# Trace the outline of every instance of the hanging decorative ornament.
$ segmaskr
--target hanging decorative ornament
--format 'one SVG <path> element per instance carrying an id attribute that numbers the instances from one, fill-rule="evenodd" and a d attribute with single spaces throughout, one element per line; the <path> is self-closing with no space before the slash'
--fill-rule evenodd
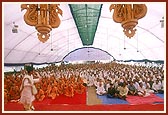
<path id="1" fill-rule="evenodd" d="M 147 8 L 145 4 L 132 4 L 134 5 L 130 4 L 112 4 L 109 9 L 110 9 L 111 12 L 113 8 L 114 9 L 113 18 L 114 21 L 118 23 L 122 23 L 121 24 L 124 29 L 123 31 L 127 37 L 131 38 L 132 37 L 135 35 L 135 31 L 136 31 L 135 27 L 138 23 L 138 19 L 139 19 L 145 16 L 147 12 Z"/>
<path id="2" fill-rule="evenodd" d="M 62 11 L 59 7 L 59 4 L 22 4 L 21 7 L 21 11 L 25 9 L 27 10 L 24 16 L 24 19 L 25 23 L 31 26 L 35 26 L 35 27 L 39 33 L 37 33 L 38 37 L 39 40 L 44 43 L 45 42 L 49 39 L 50 34 L 49 34 L 53 27 L 54 28 L 58 28 L 61 22 L 59 17 L 58 15 L 59 13 L 62 17 Z"/>

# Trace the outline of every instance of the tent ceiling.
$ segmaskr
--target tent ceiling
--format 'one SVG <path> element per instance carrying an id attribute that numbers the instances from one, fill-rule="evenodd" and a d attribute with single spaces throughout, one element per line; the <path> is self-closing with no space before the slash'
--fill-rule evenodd
<path id="1" fill-rule="evenodd" d="M 63 61 L 81 61 L 81 60 L 85 61 L 89 61 L 104 60 L 115 60 L 114 57 L 109 54 L 109 53 L 98 48 L 90 47 L 83 47 L 81 48 L 75 49 L 75 50 L 67 54 L 63 59 Z M 83 54 L 82 56 L 80 55 Z"/>
<path id="2" fill-rule="evenodd" d="M 66 3 L 60 3 L 60 7 L 63 12 L 63 17 L 60 16 L 61 22 L 59 27 L 51 31 L 50 39 L 45 43 L 40 43 L 37 37 L 37 32 L 35 27 L 25 24 L 23 18 L 25 11 L 21 12 L 20 3 L 10 3 L 6 2 L 2 4 L 3 6 L 2 13 L 3 11 L 3 18 L 2 22 L 3 26 L 3 35 L 4 63 L 27 63 L 31 62 L 36 63 L 49 63 L 61 61 L 68 53 L 85 45 L 89 45 L 92 47 L 101 49 L 106 51 L 116 59 L 119 60 L 127 60 L 132 59 L 136 60 L 141 59 L 164 60 L 165 56 L 165 49 L 166 27 L 162 28 L 160 20 L 162 20 L 162 17 L 165 17 L 166 9 L 166 4 L 163 2 L 146 2 L 147 8 L 148 10 L 146 16 L 138 21 L 136 35 L 130 39 L 124 36 L 123 29 L 120 23 L 115 23 L 112 18 L 113 12 L 109 12 L 109 7 L 112 3 L 102 3 L 102 5 L 96 4 L 91 5 L 77 4 L 73 4 L 69 5 Z M 84 18 L 77 16 L 74 11 L 79 9 L 77 6 L 84 7 L 84 11 L 88 11 L 92 18 L 90 19 L 86 13 L 82 14 Z M 92 26 L 87 26 L 87 28 L 79 28 L 79 26 L 86 25 L 86 17 L 90 20 L 91 20 Z M 12 33 L 13 21 L 18 27 L 18 33 Z M 87 30 L 89 30 L 89 33 L 83 33 Z M 85 34 L 89 36 L 87 41 Z M 81 56 L 89 54 L 78 54 Z M 99 10 L 91 10 L 91 8 L 97 9 Z M 71 7 L 73 8 L 73 13 L 72 11 Z M 94 14 L 95 18 L 92 17 Z M 99 55 L 101 60 L 101 55 Z M 77 22 L 79 21 L 84 23 Z M 75 11 L 79 13 L 81 12 Z"/>

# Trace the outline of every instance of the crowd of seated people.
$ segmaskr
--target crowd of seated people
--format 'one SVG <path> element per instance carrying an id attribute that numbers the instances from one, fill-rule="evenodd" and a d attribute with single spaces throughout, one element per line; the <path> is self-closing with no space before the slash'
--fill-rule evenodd
<path id="1" fill-rule="evenodd" d="M 98 95 L 106 95 L 106 93 L 108 97 L 117 97 L 122 99 L 126 99 L 127 95 L 131 95 L 144 96 L 142 97 L 148 96 L 152 93 L 164 93 L 164 71 L 155 67 L 154 68 L 141 66 L 130 65 L 113 63 L 105 68 L 105 69 L 100 70 L 98 75 L 99 81 L 96 78 L 95 80 L 97 81 L 91 84 L 92 85 L 96 87 L 96 92 Z M 104 84 L 104 89 L 99 90 L 99 83 Z M 102 93 L 103 90 L 103 94 Z"/>
<path id="2" fill-rule="evenodd" d="M 35 82 L 36 89 L 37 87 L 38 93 L 35 95 L 36 99 L 36 100 L 41 101 L 45 99 L 43 98 L 49 98 L 54 99 L 58 96 L 60 95 L 64 95 L 69 97 L 73 97 L 76 93 L 81 94 L 86 91 L 86 87 L 84 85 L 83 79 L 81 78 L 77 72 L 70 70 L 70 66 L 69 68 L 63 68 L 67 70 L 61 71 L 63 70 L 56 66 L 51 66 L 53 67 L 49 67 L 41 69 L 36 69 L 33 74 L 33 77 L 39 76 L 39 74 L 42 78 L 40 82 L 36 83 Z M 26 73 L 26 72 L 27 71 L 23 70 L 16 74 L 5 74 L 4 79 L 4 102 L 7 103 L 8 101 L 21 99 L 20 98 L 20 88 L 23 77 Z"/>
<path id="3" fill-rule="evenodd" d="M 108 97 L 117 97 L 122 99 L 126 99 L 127 95 L 132 95 L 147 96 L 151 93 L 164 93 L 164 70 L 156 67 L 149 67 L 132 65 L 116 63 L 117 62 L 105 63 L 83 64 L 70 64 L 58 66 L 53 65 L 42 68 L 36 69 L 33 75 L 34 77 L 41 76 L 42 80 L 38 83 L 35 84 L 38 90 L 38 94 L 36 94 L 36 99 L 41 102 L 45 98 L 49 98 L 54 99 L 60 95 L 64 95 L 69 97 L 73 97 L 77 93 L 81 94 L 86 91 L 86 84 L 89 88 L 91 86 L 95 87 L 96 91 L 95 91 L 98 95 L 102 95 L 107 94 Z M 20 87 L 22 79 L 26 72 L 25 70 L 21 70 L 21 71 L 15 74 L 4 74 L 4 94 L 5 102 L 12 100 L 16 100 L 20 98 Z"/>

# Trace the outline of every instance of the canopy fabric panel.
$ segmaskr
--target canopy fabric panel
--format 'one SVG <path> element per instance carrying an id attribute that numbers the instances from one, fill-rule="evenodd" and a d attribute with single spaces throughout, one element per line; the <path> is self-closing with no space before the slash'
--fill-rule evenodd
<path id="1" fill-rule="evenodd" d="M 50 39 L 46 41 L 48 42 L 43 43 L 38 40 L 37 35 L 37 30 L 32 26 L 27 25 L 24 21 L 23 18 L 25 11 L 21 12 L 20 3 L 4 3 L 3 6 L 4 10 L 3 11 L 4 36 L 3 34 L 4 42 L 4 62 L 7 63 L 15 63 L 13 64 L 20 63 L 49 63 L 62 61 L 62 58 L 71 51 L 79 47 L 82 47 L 82 43 L 77 29 L 69 7 L 68 4 L 60 4 L 60 7 L 63 11 L 63 17 L 60 16 L 61 22 L 59 28 L 56 28 L 52 30 L 50 34 Z M 18 24 L 18 33 L 12 33 L 13 23 L 14 21 L 17 26 Z M 13 14 L 15 15 L 10 15 Z"/>
<path id="2" fill-rule="evenodd" d="M 125 36 L 121 24 L 114 22 L 112 18 L 113 12 L 109 12 L 109 8 L 112 3 L 107 3 L 77 4 L 59 3 L 64 15 L 60 16 L 61 23 L 59 27 L 51 30 L 50 37 L 45 43 L 40 42 L 37 37 L 37 30 L 32 26 L 27 25 L 24 21 L 23 18 L 25 11 L 21 11 L 21 3 L 2 2 L 2 39 L 3 59 L 4 63 L 9 64 L 34 63 L 50 63 L 59 62 L 63 60 L 65 56 L 66 56 L 75 50 L 86 46 L 96 48 L 93 50 L 100 50 L 107 52 L 103 55 L 96 55 L 100 59 L 105 55 L 109 54 L 117 60 L 140 60 L 144 59 L 155 60 L 165 60 L 166 55 L 166 21 L 162 18 L 166 18 L 166 2 L 144 2 L 147 7 L 147 12 L 146 16 L 138 20 L 138 24 L 136 27 L 137 31 L 134 37 L 130 39 Z M 18 33 L 12 33 L 12 29 L 15 23 L 18 27 Z M 83 57 L 86 54 L 82 53 L 79 56 Z M 87 24 L 86 28 L 80 28 L 81 25 L 83 27 Z M 86 23 L 86 18 L 89 19 Z M 95 59 L 94 54 L 92 58 Z M 87 34 L 86 30 L 89 32 Z"/>
<path id="3" fill-rule="evenodd" d="M 163 2 L 159 3 L 157 2 L 151 3 L 145 2 L 145 3 L 147 7 L 147 14 L 142 18 L 138 20 L 138 24 L 136 27 L 137 31 L 134 37 L 130 39 L 125 36 L 123 32 L 123 29 L 120 23 L 117 23 L 113 21 L 112 17 L 113 11 L 109 13 L 109 8 L 111 4 L 103 4 L 100 18 L 93 45 L 93 47 L 101 47 L 101 49 L 107 51 L 112 55 L 118 60 L 131 60 L 129 59 L 138 60 L 146 59 L 153 60 L 164 60 L 165 58 L 165 49 L 166 33 L 165 35 L 166 26 L 162 27 L 162 25 L 161 21 L 163 21 L 163 17 L 165 17 L 166 10 L 166 6 Z"/>
<path id="4" fill-rule="evenodd" d="M 81 48 L 75 49 L 75 50 L 66 55 L 63 59 L 63 61 L 69 61 L 67 62 L 72 61 L 89 61 L 104 60 L 115 60 L 114 57 L 109 54 L 109 53 L 98 48 L 90 47 L 83 47 Z"/>
<path id="5" fill-rule="evenodd" d="M 94 40 L 95 33 L 97 29 L 97 27 L 101 13 L 101 11 L 102 5 L 100 4 L 70 4 L 69 7 L 70 5 L 71 12 L 75 21 L 76 25 L 77 26 L 80 37 L 84 46 L 92 45 Z"/>

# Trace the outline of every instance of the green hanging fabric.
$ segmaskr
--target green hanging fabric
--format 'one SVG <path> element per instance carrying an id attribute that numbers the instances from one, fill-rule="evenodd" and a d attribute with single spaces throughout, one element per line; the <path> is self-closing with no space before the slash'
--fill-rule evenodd
<path id="1" fill-rule="evenodd" d="M 84 46 L 92 45 L 94 40 L 95 35 L 97 28 L 99 20 L 101 14 L 101 10 L 102 6 L 101 4 L 70 4 L 70 9 L 76 24 L 80 37 Z"/>

